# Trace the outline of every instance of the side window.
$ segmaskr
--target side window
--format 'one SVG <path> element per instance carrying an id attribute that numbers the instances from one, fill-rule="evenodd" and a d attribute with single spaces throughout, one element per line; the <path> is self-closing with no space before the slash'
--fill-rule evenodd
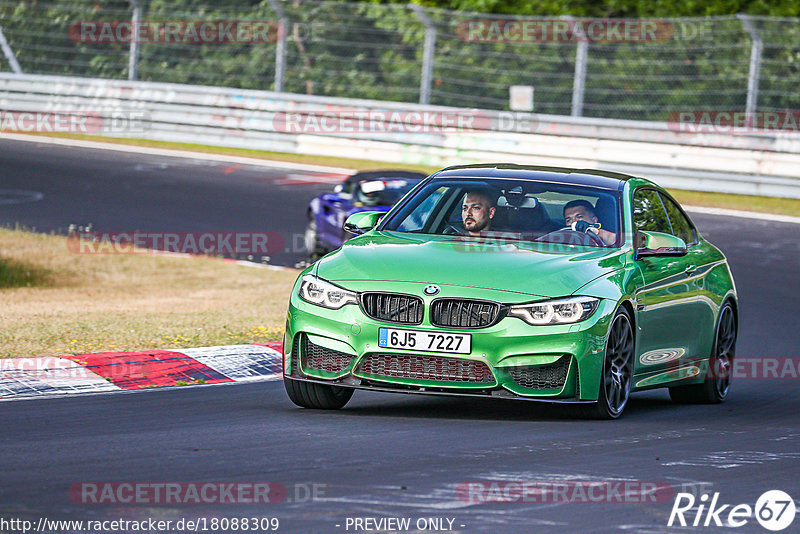
<path id="1" fill-rule="evenodd" d="M 443 197 L 448 188 L 442 187 L 433 192 L 426 198 L 397 226 L 397 230 L 403 232 L 417 232 L 422 231 L 425 224 L 429 222 L 434 209 Z"/>
<path id="2" fill-rule="evenodd" d="M 695 233 L 691 224 L 672 199 L 663 194 L 660 195 L 667 212 L 672 228 L 672 234 L 680 238 L 688 245 L 695 243 Z"/>
<path id="3" fill-rule="evenodd" d="M 667 214 L 656 191 L 651 189 L 640 189 L 635 192 L 633 199 L 633 217 L 634 225 L 636 230 L 661 232 L 671 234 L 672 231 Z"/>

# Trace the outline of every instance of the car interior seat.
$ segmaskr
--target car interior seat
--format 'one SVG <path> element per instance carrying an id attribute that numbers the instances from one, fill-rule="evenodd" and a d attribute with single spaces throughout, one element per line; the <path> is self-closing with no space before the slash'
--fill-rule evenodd
<path id="1" fill-rule="evenodd" d="M 601 228 L 613 233 L 617 233 L 618 229 L 618 220 L 616 206 L 614 201 L 611 197 L 600 196 L 597 201 L 594 208 L 595 215 L 601 224 Z"/>
<path id="2" fill-rule="evenodd" d="M 550 219 L 541 203 L 534 197 L 519 195 L 510 195 L 510 198 L 502 194 L 497 200 L 496 221 L 493 227 L 502 230 L 526 233 L 531 232 L 548 232 L 558 229 L 559 225 Z"/>

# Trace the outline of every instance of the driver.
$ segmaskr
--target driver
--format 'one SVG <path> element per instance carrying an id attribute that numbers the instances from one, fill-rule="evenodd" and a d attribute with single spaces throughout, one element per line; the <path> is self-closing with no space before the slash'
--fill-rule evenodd
<path id="1" fill-rule="evenodd" d="M 601 228 L 601 224 L 595 214 L 594 209 L 591 203 L 582 199 L 576 199 L 565 204 L 563 211 L 566 225 L 575 231 L 582 232 L 592 232 L 598 235 L 605 245 L 610 246 L 615 245 L 617 235 Z"/>
<path id="2" fill-rule="evenodd" d="M 373 181 L 362 181 L 358 187 L 357 200 L 366 206 L 375 206 L 379 204 L 381 200 L 380 192 L 384 189 L 385 185 L 381 182 Z"/>
<path id="3" fill-rule="evenodd" d="M 469 236 L 480 236 L 482 232 L 490 230 L 491 222 L 495 215 L 496 210 L 494 201 L 488 191 L 482 190 L 474 190 L 466 192 L 462 202 L 462 221 Z"/>

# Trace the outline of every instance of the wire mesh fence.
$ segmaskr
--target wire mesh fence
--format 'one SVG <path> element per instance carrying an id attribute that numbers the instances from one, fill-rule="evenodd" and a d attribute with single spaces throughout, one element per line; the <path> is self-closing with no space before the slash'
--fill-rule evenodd
<path id="1" fill-rule="evenodd" d="M 519 104 L 538 113 L 644 120 L 666 120 L 674 113 L 688 110 L 800 110 L 800 19 L 731 16 L 696 19 L 633 20 L 511 17 L 425 8 L 409 5 L 384 5 L 297 0 L 232 0 L 227 2 L 136 0 L 94 0 L 32 1 L 0 0 L 0 46 L 5 37 L 0 69 L 25 73 L 140 80 L 285 91 L 297 93 L 500 110 L 511 109 L 510 91 L 513 86 L 533 87 L 533 99 Z"/>

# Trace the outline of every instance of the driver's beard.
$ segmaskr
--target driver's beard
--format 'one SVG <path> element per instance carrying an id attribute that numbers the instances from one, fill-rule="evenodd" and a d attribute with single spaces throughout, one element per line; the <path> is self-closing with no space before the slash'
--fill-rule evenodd
<path id="1" fill-rule="evenodd" d="M 465 227 L 468 231 L 473 232 L 479 232 L 490 229 L 488 227 L 491 219 L 486 219 L 481 222 L 476 221 L 475 226 L 469 227 L 465 222 Z"/>

